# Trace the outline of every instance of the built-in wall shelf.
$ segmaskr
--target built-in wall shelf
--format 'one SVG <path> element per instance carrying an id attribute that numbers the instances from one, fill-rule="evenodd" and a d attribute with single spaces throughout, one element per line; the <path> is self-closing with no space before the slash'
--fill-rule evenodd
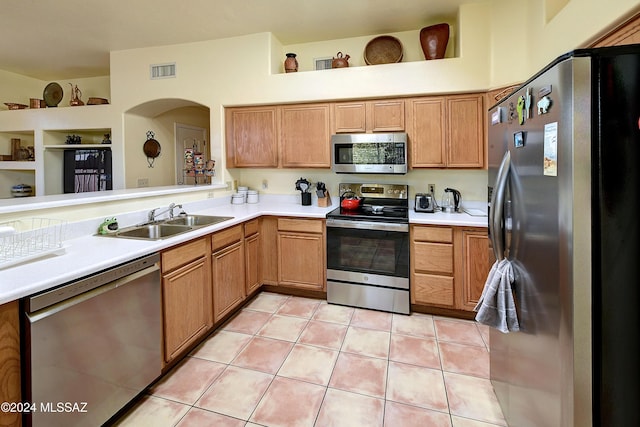
<path id="1" fill-rule="evenodd" d="M 88 149 L 106 149 L 112 146 L 109 144 L 58 144 L 54 145 L 46 145 L 43 147 L 47 150 L 55 149 L 56 150 L 73 149 L 77 150 Z"/>
<path id="2" fill-rule="evenodd" d="M 36 166 L 34 161 L 0 161 L 0 170 L 35 170 Z"/>

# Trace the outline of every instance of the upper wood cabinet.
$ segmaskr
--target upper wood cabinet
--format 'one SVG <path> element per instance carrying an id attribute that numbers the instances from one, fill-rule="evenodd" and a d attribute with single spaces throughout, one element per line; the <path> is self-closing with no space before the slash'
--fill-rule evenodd
<path id="1" fill-rule="evenodd" d="M 447 98 L 447 167 L 471 168 L 484 166 L 484 115 L 483 104 L 484 96 L 480 94 L 470 94 L 472 95 L 449 96 Z"/>
<path id="2" fill-rule="evenodd" d="M 274 168 L 278 166 L 278 117 L 277 106 L 267 107 L 243 107 L 226 109 L 226 154 L 228 167 L 269 167 Z"/>
<path id="3" fill-rule="evenodd" d="M 330 168 L 331 104 L 296 104 L 264 107 L 235 107 L 226 109 L 226 153 L 228 167 L 303 168 Z"/>
<path id="4" fill-rule="evenodd" d="M 409 126 L 408 133 L 410 148 L 409 147 L 410 165 L 415 168 L 424 167 L 446 167 L 446 139 L 445 135 L 446 123 L 446 103 L 444 97 L 428 97 L 424 98 L 412 99 L 407 101 L 407 114 Z"/>
<path id="5" fill-rule="evenodd" d="M 372 101 L 340 102 L 332 104 L 334 117 L 333 121 L 334 125 L 333 129 L 334 133 L 383 132 L 405 131 L 405 105 L 404 100 L 376 100 Z"/>
<path id="6" fill-rule="evenodd" d="M 480 168 L 484 166 L 484 137 L 483 94 L 467 94 L 451 96 L 414 98 L 407 100 L 407 114 L 411 167 L 418 168 L 429 167 Z"/>
<path id="7" fill-rule="evenodd" d="M 330 104 L 303 104 L 299 105 L 287 105 L 279 107 L 281 116 L 280 134 L 281 152 L 281 165 L 286 168 L 298 168 L 302 167 L 319 168 L 327 168 L 331 167 L 330 156 L 330 140 L 331 136 L 330 115 Z"/>

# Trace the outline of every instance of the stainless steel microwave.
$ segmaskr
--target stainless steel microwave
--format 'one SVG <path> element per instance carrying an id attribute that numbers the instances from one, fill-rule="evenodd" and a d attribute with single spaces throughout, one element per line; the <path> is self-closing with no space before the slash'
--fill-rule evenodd
<path id="1" fill-rule="evenodd" d="M 387 133 L 336 134 L 331 137 L 332 170 L 337 173 L 365 173 L 388 174 L 407 174 L 407 134 L 399 132 Z"/>

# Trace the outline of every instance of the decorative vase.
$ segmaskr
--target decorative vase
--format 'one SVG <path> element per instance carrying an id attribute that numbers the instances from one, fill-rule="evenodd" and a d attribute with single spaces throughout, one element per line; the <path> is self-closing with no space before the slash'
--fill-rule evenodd
<path id="1" fill-rule="evenodd" d="M 343 56 L 342 52 L 338 52 L 336 56 L 332 60 L 332 68 L 340 68 L 349 67 L 348 59 L 351 57 L 347 54 Z"/>
<path id="2" fill-rule="evenodd" d="M 436 59 L 440 59 L 444 58 L 445 53 L 449 37 L 449 24 L 444 23 L 434 25 L 422 28 L 420 32 L 420 43 L 426 60 Z"/>
<path id="3" fill-rule="evenodd" d="M 288 73 L 293 72 L 297 72 L 298 70 L 298 64 L 295 53 L 286 53 L 286 57 L 287 57 L 284 63 L 285 72 Z"/>

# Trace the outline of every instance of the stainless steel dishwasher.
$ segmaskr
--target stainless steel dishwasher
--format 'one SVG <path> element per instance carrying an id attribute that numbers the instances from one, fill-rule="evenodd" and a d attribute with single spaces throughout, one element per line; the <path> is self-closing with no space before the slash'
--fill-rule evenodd
<path id="1" fill-rule="evenodd" d="M 153 254 L 39 294 L 24 299 L 25 367 L 26 400 L 32 407 L 25 419 L 28 426 L 100 426 L 161 375 L 161 284 L 158 254 Z"/>

